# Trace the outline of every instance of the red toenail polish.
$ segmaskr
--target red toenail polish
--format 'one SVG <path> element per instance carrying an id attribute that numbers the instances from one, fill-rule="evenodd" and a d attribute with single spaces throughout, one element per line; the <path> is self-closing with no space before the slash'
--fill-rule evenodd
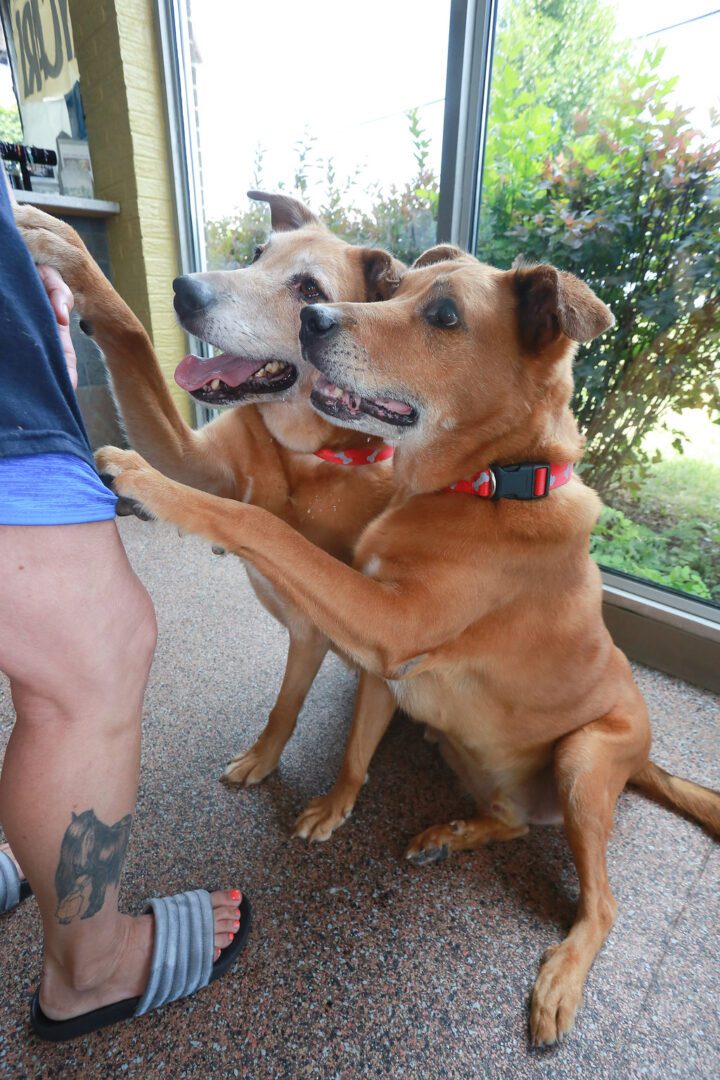
<path id="1" fill-rule="evenodd" d="M 240 923 L 238 919 L 234 924 L 234 928 L 235 930 L 239 929 Z"/>
<path id="2" fill-rule="evenodd" d="M 236 900 L 240 900 L 242 896 L 240 890 L 235 889 L 230 891 L 230 895 L 231 899 Z"/>
<path id="3" fill-rule="evenodd" d="M 234 938 L 234 933 L 229 933 L 228 935 L 229 941 L 232 941 Z"/>

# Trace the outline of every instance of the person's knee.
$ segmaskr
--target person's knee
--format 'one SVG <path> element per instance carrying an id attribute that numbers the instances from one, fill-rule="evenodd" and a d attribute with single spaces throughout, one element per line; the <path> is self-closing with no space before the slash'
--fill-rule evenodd
<path id="1" fill-rule="evenodd" d="M 88 680 L 93 691 L 112 699 L 140 704 L 154 656 L 157 640 L 157 624 L 154 606 L 144 586 L 135 578 L 131 585 L 118 600 L 115 618 L 104 627 L 104 632 L 97 642 L 91 656 L 77 658 L 83 667 L 83 680 Z"/>
<path id="2" fill-rule="evenodd" d="M 118 655 L 126 658 L 128 666 L 140 676 L 146 678 L 153 660 L 157 642 L 158 630 L 155 610 L 151 598 L 142 584 L 136 579 L 137 584 L 131 597 L 126 597 L 123 607 L 123 618 L 118 621 L 105 644 L 104 654 L 106 662 L 113 667 L 117 665 Z"/>
<path id="3" fill-rule="evenodd" d="M 91 603 L 88 608 L 87 623 L 78 636 L 68 627 L 66 640 L 39 652 L 15 675 L 10 672 L 13 697 L 18 717 L 45 725 L 50 719 L 65 723 L 83 722 L 92 718 L 94 725 L 124 728 L 138 724 L 145 688 L 157 641 L 157 623 L 153 604 L 144 587 L 134 575 L 107 604 L 101 620 Z"/>

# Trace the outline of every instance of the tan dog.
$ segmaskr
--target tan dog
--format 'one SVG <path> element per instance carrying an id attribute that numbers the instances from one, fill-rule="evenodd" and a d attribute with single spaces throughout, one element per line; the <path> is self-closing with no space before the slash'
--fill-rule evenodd
<path id="1" fill-rule="evenodd" d="M 117 490 L 141 501 L 153 514 L 232 548 L 255 565 L 340 648 L 389 685 L 402 708 L 435 731 L 449 760 L 477 797 L 479 816 L 429 828 L 411 843 L 408 855 L 416 864 L 525 833 L 531 824 L 563 820 L 581 883 L 578 913 L 567 939 L 547 951 L 534 987 L 530 1023 L 533 1043 L 552 1044 L 571 1030 L 590 966 L 615 919 L 616 905 L 607 880 L 606 851 L 616 799 L 628 780 L 720 832 L 720 794 L 668 775 L 648 761 L 650 731 L 646 709 L 625 657 L 613 644 L 601 618 L 601 575 L 587 551 L 600 500 L 570 472 L 583 446 L 569 407 L 576 342 L 589 340 L 612 325 L 612 315 L 584 283 L 547 265 L 500 272 L 446 246 L 424 254 L 404 278 L 394 298 L 381 305 L 341 304 L 302 312 L 304 353 L 324 374 L 312 393 L 316 407 L 352 430 L 395 437 L 397 493 L 387 510 L 367 528 L 356 548 L 354 568 L 341 563 L 265 511 L 189 491 L 151 470 L 137 454 L 109 449 L 99 452 L 103 467 L 115 473 Z M 361 732 L 350 752 L 365 768 L 369 761 Z M 528 497 L 526 501 L 491 497 L 494 487 Z"/>
<path id="2" fill-rule="evenodd" d="M 249 269 L 193 275 L 175 281 L 175 308 L 184 327 L 226 352 L 208 362 L 188 356 L 178 368 L 177 380 L 200 401 L 215 406 L 235 406 L 199 431 L 189 429 L 175 406 L 144 328 L 111 286 L 71 227 L 31 207 L 18 207 L 15 217 L 35 260 L 56 267 L 72 290 L 81 316 L 104 353 L 129 441 L 165 474 L 194 487 L 270 509 L 336 558 L 348 561 L 363 529 L 385 506 L 392 490 L 392 464 L 381 439 L 336 428 L 310 408 L 309 393 L 318 372 L 302 360 L 298 337 L 302 306 L 320 300 L 377 301 L 392 294 L 403 266 L 382 250 L 354 247 L 333 236 L 303 204 L 286 196 L 252 192 L 252 196 L 270 203 L 273 232 Z M 275 769 L 307 693 L 328 649 L 328 640 L 257 572 L 249 568 L 252 584 L 265 607 L 287 627 L 290 639 L 287 664 L 280 693 L 266 728 L 252 748 L 231 760 L 222 778 L 233 784 L 256 784 Z M 298 835 L 320 840 L 329 837 L 325 799 L 315 800 L 297 822 Z M 319 450 L 334 451 L 338 461 L 329 461 L 314 455 Z M 341 462 L 356 457 L 366 462 L 354 468 Z M 361 688 L 358 702 L 374 703 Z"/>

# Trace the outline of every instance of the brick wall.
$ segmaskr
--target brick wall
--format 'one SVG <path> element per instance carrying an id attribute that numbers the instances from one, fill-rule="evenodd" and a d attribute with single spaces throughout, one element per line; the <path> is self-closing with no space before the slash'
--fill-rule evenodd
<path id="1" fill-rule="evenodd" d="M 186 337 L 176 323 L 172 307 L 172 280 L 179 271 L 179 255 L 170 172 L 170 154 L 166 132 L 163 90 L 152 0 L 69 0 L 97 197 L 115 200 L 121 204 L 121 214 L 109 223 L 109 243 L 114 285 L 148 330 L 169 384 L 183 415 L 190 420 L 191 410 L 188 396 L 173 382 L 173 370 L 186 350 Z"/>

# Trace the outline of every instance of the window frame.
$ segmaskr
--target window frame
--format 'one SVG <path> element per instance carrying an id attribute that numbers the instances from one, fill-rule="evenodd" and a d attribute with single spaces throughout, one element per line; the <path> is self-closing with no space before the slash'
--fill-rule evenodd
<path id="1" fill-rule="evenodd" d="M 171 152 L 171 171 L 180 255 L 180 274 L 203 272 L 207 269 L 204 240 L 205 232 L 205 219 L 200 168 L 200 150 L 196 126 L 193 121 L 194 103 L 187 75 L 191 70 L 190 30 L 186 3 L 182 0 L 155 0 L 154 11 L 157 35 L 160 46 L 165 96 L 167 133 Z M 193 400 L 196 427 L 201 427 L 218 413 Z M 189 350 L 200 357 L 210 357 L 210 349 L 206 343 L 188 334 Z"/>
<path id="2" fill-rule="evenodd" d="M 484 150 L 489 111 L 494 41 L 500 0 L 451 0 L 437 239 L 475 251 L 481 195 Z M 618 645 L 633 659 L 720 693 L 720 607 L 614 572 L 602 569 L 605 619 Z M 190 38 L 186 7 L 183 0 L 155 0 L 156 19 L 162 48 L 168 122 L 183 274 L 205 270 L 204 223 L 198 161 L 197 133 L 191 119 L 194 106 L 184 73 L 190 71 Z M 197 405 L 197 424 L 205 423 L 213 414 Z M 193 350 L 205 356 L 203 343 L 192 341 Z"/>

